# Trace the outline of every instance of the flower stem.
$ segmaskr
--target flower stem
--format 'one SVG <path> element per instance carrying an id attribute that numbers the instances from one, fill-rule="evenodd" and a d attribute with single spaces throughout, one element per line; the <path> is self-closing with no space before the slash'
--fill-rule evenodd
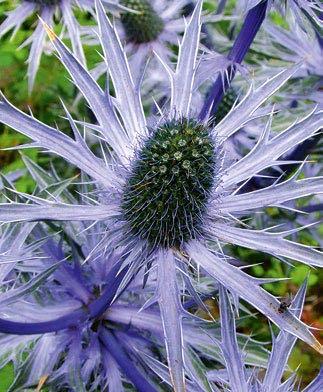
<path id="1" fill-rule="evenodd" d="M 217 7 L 216 14 L 220 14 L 224 11 L 227 1 L 228 0 L 220 0 Z"/>
<path id="2" fill-rule="evenodd" d="M 120 270 L 121 263 L 117 263 L 111 270 L 107 279 L 109 284 L 101 296 L 99 297 L 89 305 L 90 317 L 93 318 L 99 317 L 101 315 L 106 311 L 111 304 L 115 298 L 116 293 L 119 287 L 122 280 L 128 271 L 129 267 L 123 268 L 121 272 Z M 122 292 L 127 288 L 125 286 Z"/>
<path id="3" fill-rule="evenodd" d="M 303 212 L 309 213 L 322 212 L 323 210 L 323 203 L 318 203 L 320 204 L 311 205 L 300 208 L 299 210 Z"/>
<path id="4" fill-rule="evenodd" d="M 145 392 L 156 392 L 156 390 L 146 379 L 138 370 L 131 359 L 124 350 L 122 344 L 116 337 L 112 332 L 107 329 L 101 329 L 100 334 L 100 339 L 106 348 L 120 367 L 124 373 L 131 381 L 138 391 Z"/>
<path id="5" fill-rule="evenodd" d="M 199 116 L 200 120 L 205 120 L 209 114 L 212 116 L 216 113 L 217 108 L 236 73 L 236 64 L 240 64 L 244 58 L 258 31 L 265 17 L 267 6 L 267 0 L 264 0 L 251 9 L 247 14 L 243 25 L 227 57 L 232 62 L 227 69 L 227 77 L 223 78 L 220 74 L 216 79 L 210 91 Z"/>
<path id="6" fill-rule="evenodd" d="M 83 309 L 77 309 L 77 310 L 56 319 L 43 322 L 28 323 L 12 321 L 4 319 L 0 319 L 0 332 L 3 333 L 19 335 L 28 335 L 41 334 L 50 332 L 54 332 L 74 326 L 86 319 L 86 315 Z"/>

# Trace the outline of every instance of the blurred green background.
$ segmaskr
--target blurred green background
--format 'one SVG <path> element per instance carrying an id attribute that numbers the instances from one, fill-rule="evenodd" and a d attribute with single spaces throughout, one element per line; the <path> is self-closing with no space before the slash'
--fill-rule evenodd
<path id="1" fill-rule="evenodd" d="M 68 123 L 61 117 L 64 113 L 58 98 L 63 99 L 68 109 L 78 118 L 90 121 L 88 112 L 82 104 L 76 111 L 73 104 L 77 92 L 69 80 L 65 70 L 56 57 L 43 54 L 33 93 L 28 97 L 26 76 L 28 48 L 17 49 L 21 44 L 32 32 L 36 18 L 31 16 L 21 27 L 13 39 L 7 34 L 0 42 L 0 89 L 11 102 L 22 110 L 27 111 L 31 109 L 35 117 L 48 124 L 57 126 L 63 131 L 69 133 Z M 249 264 L 262 263 L 249 269 L 249 272 L 258 277 L 282 277 L 289 276 L 290 280 L 266 285 L 266 289 L 278 296 L 283 296 L 287 293 L 295 293 L 309 271 L 308 267 L 296 264 L 295 268 L 288 268 L 275 258 L 253 251 L 235 247 L 232 251 L 234 255 Z M 8 173 L 24 167 L 19 151 L 2 151 L 1 149 L 27 143 L 28 139 L 21 135 L 0 124 L 0 169 L 2 173 Z M 322 301 L 319 296 L 323 276 L 323 272 L 311 270 L 309 280 L 309 289 L 307 295 L 307 299 L 303 314 L 303 321 L 318 328 L 323 328 Z M 319 368 L 319 358 L 317 354 L 302 342 L 298 342 L 292 354 L 290 361 L 290 368 L 298 371 L 301 381 L 305 385 L 313 379 Z M 240 331 L 252 334 L 261 341 L 268 342 L 271 338 L 267 320 L 259 314 L 259 317 L 250 319 L 239 326 Z M 47 169 L 52 161 L 47 154 L 43 154 L 35 149 L 25 149 L 21 151 Z M 0 371 L 0 392 L 6 392 L 13 379 L 13 367 L 10 365 Z M 32 192 L 35 184 L 29 175 L 25 174 L 16 183 L 17 189 L 23 192 Z M 100 59 L 95 47 L 84 47 L 89 68 L 93 67 Z M 59 172 L 62 167 L 61 174 L 67 177 L 73 175 L 73 169 L 68 170 L 58 158 L 53 157 L 54 164 Z M 16 3 L 6 1 L 0 4 L 0 23 L 5 19 L 5 13 Z M 305 231 L 300 236 L 300 240 L 306 244 L 317 245 Z M 89 24 L 89 15 L 79 13 L 78 17 L 81 23 Z M 217 312 L 216 303 L 209 303 L 216 316 Z M 277 23 L 283 23 L 283 19 L 276 15 Z M 276 214 L 275 209 L 268 209 L 268 214 Z M 212 8 L 212 5 L 206 4 L 206 8 Z M 317 338 L 323 339 L 318 332 Z"/>

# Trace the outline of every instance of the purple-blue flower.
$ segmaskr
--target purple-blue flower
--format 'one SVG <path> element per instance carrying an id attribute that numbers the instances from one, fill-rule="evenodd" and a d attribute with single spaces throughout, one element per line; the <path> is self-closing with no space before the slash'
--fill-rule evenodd
<path id="1" fill-rule="evenodd" d="M 76 123 L 66 109 L 66 116 L 74 133 L 72 138 L 18 110 L 1 95 L 0 102 L 0 121 L 31 138 L 31 144 L 60 156 L 82 171 L 82 199 L 64 198 L 50 191 L 41 195 L 18 194 L 19 199 L 0 204 L 0 221 L 4 223 L 46 221 L 78 222 L 80 233 L 99 226 L 98 240 L 91 251 L 91 256 L 118 255 L 121 264 L 113 263 L 112 276 L 103 276 L 108 290 L 83 309 L 71 309 L 57 321 L 45 320 L 70 338 L 71 318 L 82 323 L 106 308 L 132 284 L 137 274 L 141 284 L 156 274 L 155 285 L 143 309 L 156 308 L 161 321 L 171 384 L 175 391 L 183 391 L 191 385 L 186 375 L 190 367 L 184 342 L 187 338 L 185 324 L 187 314 L 182 303 L 182 291 L 188 291 L 198 303 L 198 276 L 209 277 L 230 291 L 237 303 L 239 297 L 252 305 L 280 328 L 286 336 L 299 338 L 318 351 L 323 349 L 306 324 L 289 307 L 282 312 L 280 300 L 263 289 L 262 285 L 273 279 L 256 279 L 236 266 L 227 249 L 227 244 L 244 247 L 273 255 L 288 263 L 296 261 L 315 267 L 323 266 L 323 255 L 321 251 L 291 240 L 294 230 L 268 227 L 256 228 L 253 218 L 268 205 L 283 208 L 288 201 L 323 193 L 323 179 L 319 176 L 299 179 L 298 172 L 285 180 L 254 191 L 240 192 L 246 182 L 262 174 L 265 169 L 292 162 L 280 158 L 304 141 L 318 134 L 323 125 L 322 113 L 317 107 L 279 132 L 272 132 L 274 108 L 265 102 L 300 69 L 301 63 L 285 68 L 256 87 L 251 82 L 247 92 L 222 120 L 215 125 L 212 120 L 224 91 L 222 80 L 216 80 L 203 106 L 191 105 L 197 73 L 200 38 L 202 0 L 198 2 L 185 30 L 175 67 L 158 57 L 169 78 L 171 92 L 165 105 L 156 105 L 157 115 L 146 116 L 123 46 L 101 3 L 97 1 L 96 6 L 100 40 L 114 93 L 101 89 L 84 67 L 44 22 L 45 28 L 61 60 L 96 117 L 97 124 Z M 249 12 L 230 54 L 233 75 L 236 63 L 241 62 L 265 16 L 267 2 L 262 2 Z M 254 122 L 260 125 L 262 132 L 253 148 L 238 160 L 234 160 L 226 148 L 226 141 L 245 126 Z M 11 316 L 0 319 L 0 332 L 26 334 L 28 328 L 34 333 L 36 325 L 21 324 Z M 79 130 L 79 124 L 101 141 L 102 154 L 92 152 Z M 102 333 L 100 342 L 112 353 L 118 346 L 114 333 L 109 330 Z M 81 334 L 77 328 L 69 347 L 70 360 L 80 354 Z M 227 373 L 245 388 L 245 382 L 235 372 L 232 355 L 224 350 L 223 354 L 228 364 Z M 227 350 L 231 347 L 237 360 L 239 375 L 244 374 L 233 337 L 223 336 Z M 129 365 L 122 351 L 113 358 L 120 367 Z M 138 375 L 127 368 L 123 370 L 133 383 Z M 115 292 L 107 287 L 110 281 L 116 282 Z M 120 341 L 129 347 L 130 343 L 123 334 Z M 226 301 L 224 292 L 220 290 L 221 301 Z"/>
<path id="2" fill-rule="evenodd" d="M 30 224 L 8 224 L 2 234 L 0 245 L 0 279 L 3 290 L 0 296 L 0 330 L 8 332 L 0 335 L 2 357 L 0 367 L 12 361 L 15 367 L 15 379 L 9 390 L 13 391 L 30 387 L 40 387 L 44 383 L 53 390 L 72 389 L 91 391 L 108 387 L 111 391 L 122 391 L 129 382 L 139 391 L 158 391 L 158 385 L 172 385 L 168 369 L 165 365 L 165 352 L 162 322 L 158 306 L 150 303 L 156 287 L 156 270 L 151 272 L 143 289 L 142 282 L 145 272 L 142 268 L 136 277 L 120 290 L 123 281 L 131 267 L 134 249 L 123 249 L 122 253 L 96 249 L 96 245 L 100 242 L 101 222 L 74 235 L 78 224 L 66 223 L 58 233 L 48 231 L 56 229 L 55 225 L 34 223 Z M 198 354 L 214 362 L 225 363 L 219 348 L 213 345 L 213 336 L 220 336 L 219 324 L 192 317 L 187 313 L 183 328 L 183 349 L 186 354 L 186 375 L 188 391 L 200 390 L 199 386 L 207 381 L 206 375 L 201 376 L 196 358 Z M 247 365 L 264 366 L 267 354 L 257 342 L 242 335 L 237 339 L 245 351 Z M 60 193 L 59 198 L 72 197 L 62 183 L 51 182 L 49 176 L 36 165 L 26 160 L 35 177 L 41 176 L 45 185 Z"/>

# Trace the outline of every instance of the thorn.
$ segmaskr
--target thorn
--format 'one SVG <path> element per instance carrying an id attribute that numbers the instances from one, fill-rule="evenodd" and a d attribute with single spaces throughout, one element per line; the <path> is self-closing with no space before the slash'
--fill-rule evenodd
<path id="1" fill-rule="evenodd" d="M 40 392 L 42 388 L 46 382 L 49 376 L 50 375 L 45 375 L 40 377 L 38 385 L 35 392 Z"/>
<path id="2" fill-rule="evenodd" d="M 57 35 L 54 32 L 40 16 L 38 14 L 38 17 L 42 23 L 51 41 L 53 42 L 57 39 Z"/>

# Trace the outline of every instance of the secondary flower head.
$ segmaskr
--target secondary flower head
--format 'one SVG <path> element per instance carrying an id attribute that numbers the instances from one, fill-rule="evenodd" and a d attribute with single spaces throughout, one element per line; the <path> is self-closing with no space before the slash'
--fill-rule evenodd
<path id="1" fill-rule="evenodd" d="M 121 15 L 121 21 L 124 28 L 127 39 L 127 41 L 136 44 L 150 43 L 156 40 L 163 31 L 165 26 L 163 19 L 156 11 L 150 3 L 149 1 L 143 0 L 122 0 L 121 4 L 129 8 L 132 12 L 123 12 Z"/>
<path id="2" fill-rule="evenodd" d="M 258 117 L 256 110 L 299 69 L 299 65 L 284 70 L 255 89 L 252 85 L 244 98 L 214 127 L 208 120 L 210 105 L 204 106 L 199 116 L 197 108 L 191 105 L 200 39 L 202 1 L 199 1 L 186 27 L 180 47 L 176 69 L 162 62 L 170 80 L 171 94 L 168 104 L 158 108 L 158 114 L 150 127 L 147 122 L 123 47 L 100 2 L 96 3 L 101 42 L 106 62 L 114 88 L 115 97 L 102 90 L 80 63 L 46 25 L 47 31 L 63 63 L 95 114 L 98 125 L 84 124 L 99 135 L 109 153 L 98 157 L 89 149 L 70 114 L 65 112 L 75 135 L 73 139 L 14 108 L 3 96 L 0 102 L 0 121 L 29 136 L 37 146 L 59 155 L 78 167 L 97 184 L 87 204 L 74 204 L 30 196 L 31 203 L 9 203 L 0 205 L 0 220 L 4 222 L 44 220 L 104 221 L 105 234 L 95 251 L 133 249 L 126 265 L 130 265 L 130 271 L 123 281 L 123 287 L 142 267 L 158 269 L 156 293 L 149 299 L 149 305 L 158 302 L 165 338 L 167 357 L 174 391 L 185 391 L 185 370 L 186 362 L 182 348 L 183 336 L 181 293 L 179 289 L 178 274 L 189 277 L 188 265 L 197 266 L 231 291 L 254 306 L 282 329 L 300 338 L 319 351 L 321 347 L 308 327 L 289 310 L 280 312 L 280 301 L 260 286 L 268 280 L 256 279 L 233 265 L 230 255 L 226 253 L 225 244 L 238 245 L 315 266 L 323 266 L 322 252 L 289 240 L 290 231 L 257 230 L 239 220 L 243 216 L 249 216 L 269 205 L 283 207 L 286 201 L 322 192 L 322 177 L 298 180 L 296 176 L 255 192 L 238 193 L 242 184 L 267 168 L 277 165 L 281 156 L 304 140 L 316 134 L 323 124 L 322 113 L 315 111 L 276 135 L 271 137 L 271 109 L 265 112 L 268 118 L 263 125 L 263 132 L 254 148 L 236 163 L 225 152 L 225 140 Z M 184 278 L 191 293 L 195 291 Z"/>
<path id="3" fill-rule="evenodd" d="M 183 8 L 191 2 L 187 0 L 176 2 L 165 0 L 160 1 L 150 0 L 121 0 L 120 4 L 130 10 L 128 11 L 120 11 L 120 20 L 121 24 L 120 35 L 127 42 L 126 49 L 135 54 L 138 60 L 139 56 L 136 52 L 139 51 L 141 56 L 145 59 L 147 54 L 151 54 L 154 50 L 160 56 L 165 58 L 173 54 L 167 46 L 169 44 L 177 45 L 179 36 L 185 29 L 185 24 L 183 18 Z"/>
<path id="4" fill-rule="evenodd" d="M 161 381 L 165 389 L 171 382 L 165 362 L 165 351 L 162 326 L 159 309 L 156 305 L 146 308 L 145 301 L 154 292 L 156 275 L 152 272 L 144 288 L 142 286 L 143 270 L 122 290 L 118 289 L 130 266 L 119 270 L 122 261 L 117 253 L 96 251 L 92 248 L 100 239 L 97 233 L 102 223 L 97 224 L 76 236 L 72 234 L 79 224 L 66 223 L 64 234 L 52 232 L 56 225 L 22 223 L 7 225 L 0 243 L 0 279 L 3 291 L 0 295 L 0 327 L 9 329 L 10 334 L 0 334 L 1 350 L 0 368 L 13 361 L 15 373 L 15 379 L 9 390 L 46 387 L 52 390 L 74 389 L 88 391 L 106 388 L 122 392 L 131 384 L 136 390 L 153 392 L 158 390 Z M 225 364 L 220 348 L 213 344 L 213 336 L 220 338 L 220 329 L 218 323 L 195 318 L 186 320 L 183 326 L 184 334 L 183 350 L 187 354 L 189 366 L 187 374 L 188 390 L 193 391 L 207 381 L 205 375 L 199 374 L 200 365 L 193 358 L 198 354 L 214 364 Z M 267 353 L 257 342 L 241 334 L 237 340 L 243 348 L 248 366 L 263 366 Z M 47 182 L 51 177 L 40 168 L 25 158 L 35 177 L 42 173 L 44 185 L 50 186 L 52 191 L 61 191 L 59 199 L 71 196 L 62 183 Z M 27 249 L 24 245 L 25 240 L 31 244 Z M 82 236 L 82 246 L 77 245 L 79 240 Z M 127 255 L 131 257 L 131 248 Z"/>
<path id="5" fill-rule="evenodd" d="M 177 45 L 180 38 L 185 29 L 185 23 L 183 17 L 183 11 L 187 5 L 191 3 L 189 0 L 177 1 L 176 2 L 167 0 L 158 1 L 152 0 L 120 0 L 119 5 L 125 8 L 120 10 L 120 17 L 116 19 L 116 25 L 121 41 L 125 43 L 124 49 L 127 54 L 131 55 L 130 62 L 134 82 L 138 83 L 148 59 L 155 53 L 165 61 L 170 63 L 174 54 L 170 47 L 172 45 Z M 154 83 L 150 79 L 150 84 L 156 84 L 161 76 L 161 74 L 164 80 L 164 75 L 160 72 L 160 64 L 155 58 L 151 58 L 153 63 L 149 64 L 150 76 L 156 74 Z M 98 36 L 93 37 L 93 33 L 95 29 L 87 27 L 83 29 L 84 34 L 88 36 L 88 43 L 99 44 Z M 97 65 L 93 71 L 94 78 L 99 78 L 106 70 L 106 65 L 104 62 Z"/>

